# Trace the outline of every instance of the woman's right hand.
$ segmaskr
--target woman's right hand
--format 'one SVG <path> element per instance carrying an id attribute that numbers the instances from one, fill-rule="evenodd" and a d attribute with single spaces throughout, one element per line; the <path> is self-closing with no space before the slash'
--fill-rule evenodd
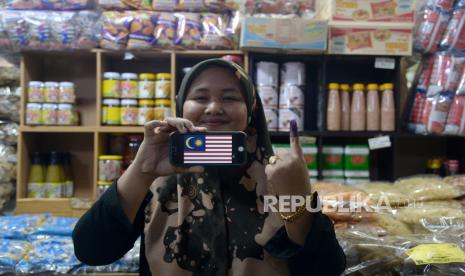
<path id="1" fill-rule="evenodd" d="M 177 167 L 170 163 L 169 156 L 169 136 L 172 131 L 179 131 L 180 133 L 193 132 L 205 132 L 207 128 L 201 127 L 195 127 L 191 121 L 181 118 L 167 118 L 163 121 L 159 121 L 157 120 L 146 123 L 144 127 L 144 139 L 139 149 L 132 166 L 137 166 L 140 172 L 153 177 L 154 179 L 160 176 L 167 176 L 182 173 L 199 173 L 203 172 L 204 168 L 200 166 L 186 167 Z"/>

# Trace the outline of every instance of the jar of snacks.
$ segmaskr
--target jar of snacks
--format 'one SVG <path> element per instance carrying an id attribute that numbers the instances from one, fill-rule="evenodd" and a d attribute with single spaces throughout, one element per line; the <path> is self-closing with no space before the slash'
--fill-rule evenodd
<path id="1" fill-rule="evenodd" d="M 36 81 L 30 81 L 28 87 L 28 102 L 35 103 L 40 103 L 44 102 L 44 85 L 42 82 Z"/>
<path id="2" fill-rule="evenodd" d="M 60 82 L 59 85 L 59 102 L 62 103 L 75 103 L 75 88 L 74 83 L 70 82 Z"/>
<path id="3" fill-rule="evenodd" d="M 160 73 L 156 75 L 157 81 L 155 87 L 155 98 L 158 99 L 169 99 L 171 94 L 171 74 L 167 73 Z"/>
<path id="4" fill-rule="evenodd" d="M 120 125 L 121 121 L 120 106 L 120 100 L 118 99 L 103 99 L 102 114 L 102 124 L 105 125 Z"/>
<path id="5" fill-rule="evenodd" d="M 100 198 L 103 193 L 112 185 L 112 181 L 98 181 L 97 184 L 97 199 Z"/>
<path id="6" fill-rule="evenodd" d="M 155 94 L 155 83 L 156 75 L 151 73 L 143 73 L 139 75 L 139 98 L 142 99 L 153 99 Z"/>
<path id="7" fill-rule="evenodd" d="M 135 99 L 123 99 L 121 102 L 121 125 L 137 125 L 138 121 L 138 109 L 137 100 Z"/>
<path id="8" fill-rule="evenodd" d="M 38 125 L 42 124 L 42 104 L 38 103 L 28 103 L 26 107 L 26 124 L 29 125 Z"/>
<path id="9" fill-rule="evenodd" d="M 120 85 L 120 74 L 116 72 L 105 72 L 103 76 L 102 93 L 104 98 L 116 98 L 120 97 L 121 92 Z"/>
<path id="10" fill-rule="evenodd" d="M 54 103 L 47 103 L 42 105 L 42 121 L 44 125 L 56 125 L 57 123 L 57 115 L 58 105 Z"/>
<path id="11" fill-rule="evenodd" d="M 98 181 L 112 181 L 116 178 L 118 178 L 121 174 L 122 168 L 122 164 L 123 156 L 119 155 L 103 155 L 99 156 L 99 176 Z"/>
<path id="12" fill-rule="evenodd" d="M 137 74 L 133 73 L 123 73 L 121 76 L 121 98 L 129 98 L 134 99 L 138 98 L 138 78 Z"/>
<path id="13" fill-rule="evenodd" d="M 154 120 L 154 109 L 155 101 L 153 100 L 139 100 L 138 117 L 138 123 L 139 125 L 143 125 L 148 122 L 152 120 Z"/>
<path id="14" fill-rule="evenodd" d="M 76 124 L 75 111 L 74 106 L 71 104 L 67 103 L 58 104 L 57 120 L 57 124 L 60 125 L 74 125 Z"/>
<path id="15" fill-rule="evenodd" d="M 44 101 L 48 103 L 57 103 L 59 98 L 59 84 L 56 82 L 45 82 L 44 97 Z"/>
<path id="16" fill-rule="evenodd" d="M 170 117 L 171 115 L 171 100 L 166 99 L 163 99 L 159 100 L 155 100 L 154 117 L 155 120 L 163 120 L 167 117 Z"/>

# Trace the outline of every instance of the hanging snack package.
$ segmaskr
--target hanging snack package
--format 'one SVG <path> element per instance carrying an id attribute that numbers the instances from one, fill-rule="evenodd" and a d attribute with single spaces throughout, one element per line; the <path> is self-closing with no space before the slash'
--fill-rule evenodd
<path id="1" fill-rule="evenodd" d="M 0 13 L 0 51 L 9 50 L 11 49 L 10 38 L 9 40 L 8 33 L 6 27 L 4 23 L 3 17 L 3 13 Z"/>
<path id="2" fill-rule="evenodd" d="M 129 8 L 126 9 L 144 10 L 152 10 L 151 0 L 123 0 L 124 4 Z"/>
<path id="3" fill-rule="evenodd" d="M 123 0 L 98 0 L 98 6 L 104 9 L 105 10 L 124 10 L 128 9 L 128 7 L 124 2 Z"/>
<path id="4" fill-rule="evenodd" d="M 465 4 L 461 8 L 458 3 L 456 8 L 453 13 L 452 18 L 449 23 L 442 41 L 441 44 L 441 48 L 452 51 L 456 53 L 465 53 Z"/>
<path id="5" fill-rule="evenodd" d="M 0 4 L 6 8 L 13 10 L 39 10 L 44 9 L 44 5 L 42 0 L 12 0 L 8 1 L 5 1 L 5 4 Z"/>
<path id="6" fill-rule="evenodd" d="M 175 41 L 175 45 L 179 46 L 182 48 L 190 49 L 194 49 L 200 44 L 201 40 L 201 22 L 199 13 L 177 13 L 174 15 L 178 18 L 177 29 L 177 37 Z"/>
<path id="7" fill-rule="evenodd" d="M 229 23 L 230 18 L 226 15 L 215 14 L 211 13 L 203 13 L 202 16 L 202 39 L 199 45 L 199 49 L 224 49 L 222 50 L 230 49 L 234 49 L 234 41 L 230 34 L 226 33 L 227 27 Z"/>
<path id="8" fill-rule="evenodd" d="M 448 115 L 444 133 L 448 134 L 461 135 L 465 135 L 465 69 L 462 75 L 461 80 L 450 107 L 450 110 Z"/>
<path id="9" fill-rule="evenodd" d="M 108 12 L 104 12 L 102 16 L 102 20 L 103 24 L 102 29 L 102 38 L 100 44 L 101 47 L 106 49 L 117 50 L 125 49 L 128 41 L 129 31 L 127 22 L 132 20 L 125 12 L 110 11 Z"/>
<path id="10" fill-rule="evenodd" d="M 74 48 L 79 49 L 92 49 L 98 47 L 102 30 L 99 12 L 83 10 L 85 11 L 80 11 L 75 14 L 74 22 L 76 23 L 78 31 L 78 36 L 74 44 Z"/>
<path id="11" fill-rule="evenodd" d="M 394 187 L 407 195 L 409 195 L 412 200 L 419 201 L 444 200 L 452 199 L 460 196 L 460 192 L 454 187 L 447 183 L 442 179 L 438 177 L 430 176 L 415 176 L 412 177 L 400 179 L 394 183 Z"/>
<path id="12" fill-rule="evenodd" d="M 22 15 L 24 13 L 17 11 L 3 11 L 3 17 L 4 27 L 7 32 L 9 39 L 10 39 L 12 48 L 17 51 L 28 46 L 29 42 L 28 30 L 27 29 L 28 25 L 26 21 Z"/>
<path id="13" fill-rule="evenodd" d="M 132 20 L 125 22 L 128 24 L 129 34 L 129 38 L 127 46 L 127 49 L 137 50 L 144 49 L 150 49 L 153 38 L 154 27 L 157 22 L 157 14 L 147 11 L 128 11 L 127 13 Z"/>
<path id="14" fill-rule="evenodd" d="M 460 80 L 460 78 L 464 70 L 465 58 L 457 57 L 444 52 L 436 53 L 435 55 L 434 65 L 427 93 L 427 99 L 422 116 L 422 122 L 424 125 L 426 133 L 434 133 L 439 134 L 443 133 L 449 111 L 455 92 L 458 87 Z"/>
<path id="15" fill-rule="evenodd" d="M 25 20 L 26 20 L 28 27 L 27 26 L 29 42 L 26 47 L 28 49 L 48 49 L 50 45 L 52 32 L 51 31 L 50 25 L 47 19 L 50 15 L 50 12 L 31 11 L 22 12 Z"/>
<path id="16" fill-rule="evenodd" d="M 420 9 L 417 15 L 417 22 L 416 27 L 414 31 L 414 48 L 419 51 L 425 53 L 434 53 L 437 49 L 438 45 L 441 41 L 443 35 L 446 30 L 448 23 L 450 19 L 450 15 L 449 10 L 442 10 L 434 6 L 427 5 Z M 434 2 L 433 0 L 428 2 Z"/>
<path id="17" fill-rule="evenodd" d="M 78 32 L 77 27 L 73 19 L 74 12 L 52 12 L 49 14 L 50 20 L 51 32 L 52 36 L 52 40 L 50 44 L 50 49 L 70 49 L 74 48 L 74 43 L 77 38 Z"/>
<path id="18" fill-rule="evenodd" d="M 176 9 L 177 1 L 178 0 L 153 0 L 152 3 L 152 9 L 158 11 L 173 11 Z"/>
<path id="19" fill-rule="evenodd" d="M 156 25 L 154 29 L 153 36 L 154 37 L 152 43 L 153 46 L 159 48 L 169 48 L 173 46 L 176 38 L 177 19 L 173 14 L 169 13 L 161 13 L 159 17 Z"/>

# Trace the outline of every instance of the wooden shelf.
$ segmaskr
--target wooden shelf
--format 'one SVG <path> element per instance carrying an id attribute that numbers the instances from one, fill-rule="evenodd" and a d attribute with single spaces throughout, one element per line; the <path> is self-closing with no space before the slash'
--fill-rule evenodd
<path id="1" fill-rule="evenodd" d="M 16 205 L 15 214 L 31 214 L 46 213 L 50 213 L 57 216 L 78 217 L 82 216 L 88 209 L 81 209 L 73 208 L 71 204 L 71 198 L 43 199 L 21 198 L 16 199 Z"/>
<path id="2" fill-rule="evenodd" d="M 82 126 L 22 126 L 18 129 L 22 132 L 41 133 L 92 133 L 96 131 L 96 127 Z"/>
<path id="3" fill-rule="evenodd" d="M 101 126 L 97 128 L 97 132 L 102 133 L 142 133 L 145 131 L 144 130 L 143 126 Z"/>

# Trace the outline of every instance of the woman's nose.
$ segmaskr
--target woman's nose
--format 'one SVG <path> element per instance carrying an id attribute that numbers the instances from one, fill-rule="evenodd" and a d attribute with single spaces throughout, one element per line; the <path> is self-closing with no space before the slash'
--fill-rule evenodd
<path id="1" fill-rule="evenodd" d="M 205 113 L 208 114 L 214 114 L 212 115 L 219 114 L 223 114 L 224 112 L 223 107 L 221 102 L 219 101 L 214 100 L 209 102 L 206 109 L 205 108 Z"/>

